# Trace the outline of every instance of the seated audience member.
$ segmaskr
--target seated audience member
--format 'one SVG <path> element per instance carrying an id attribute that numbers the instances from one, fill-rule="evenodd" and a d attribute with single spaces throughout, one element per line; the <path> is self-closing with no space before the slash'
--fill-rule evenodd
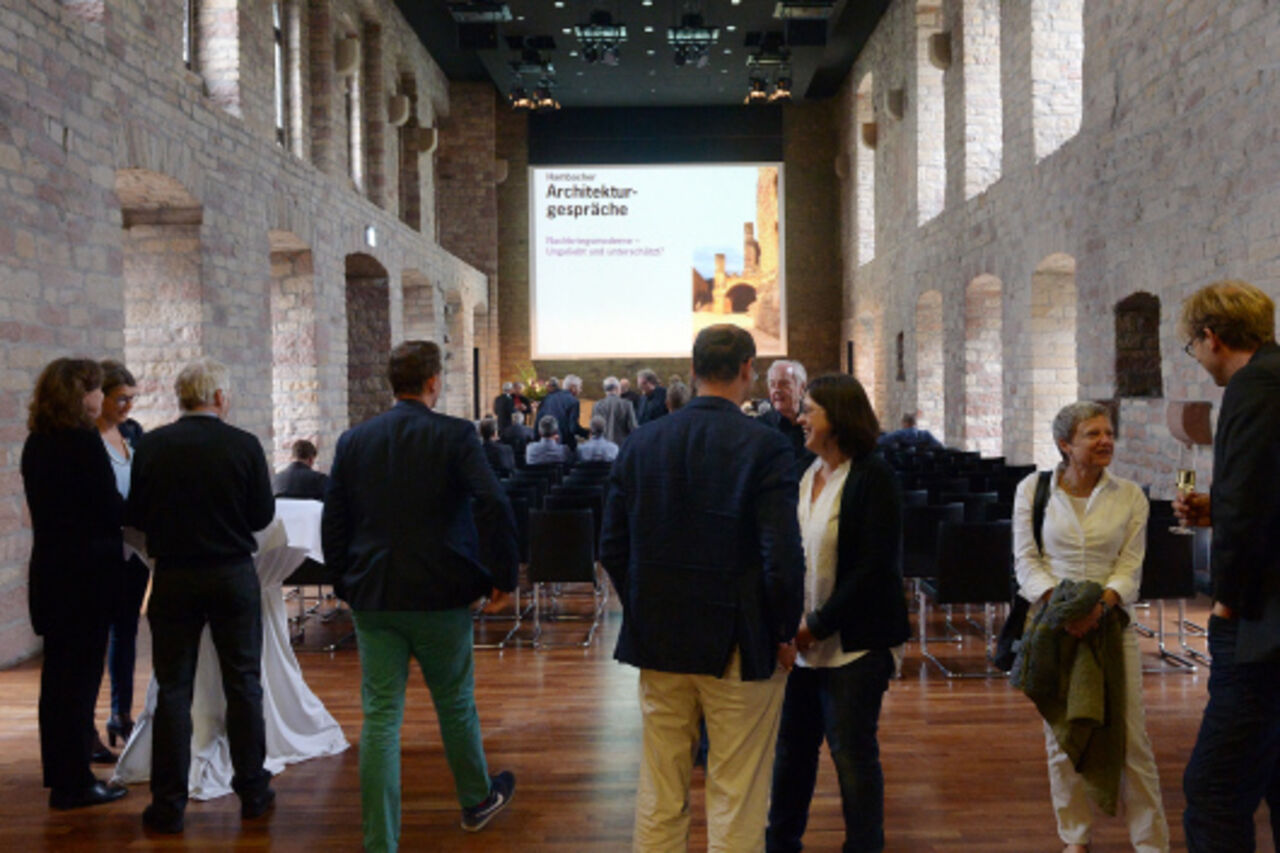
<path id="1" fill-rule="evenodd" d="M 617 456 L 619 449 L 618 444 L 609 440 L 604 436 L 605 424 L 604 418 L 597 416 L 590 421 L 590 439 L 578 445 L 577 452 L 578 461 L 605 461 L 612 462 Z"/>
<path id="2" fill-rule="evenodd" d="M 556 463 L 565 464 L 573 461 L 573 454 L 559 442 L 559 432 L 556 418 L 548 414 L 539 419 L 538 425 L 539 441 L 528 444 L 526 448 L 526 465 L 531 466 L 535 465 Z"/>
<path id="3" fill-rule="evenodd" d="M 691 392 L 689 386 L 677 378 L 673 378 L 667 390 L 665 406 L 666 404 L 667 411 L 673 413 L 685 405 L 691 397 Z"/>
<path id="4" fill-rule="evenodd" d="M 319 451 L 311 441 L 301 439 L 294 442 L 292 446 L 292 461 L 288 466 L 275 474 L 273 481 L 274 497 L 323 500 L 328 479 L 326 475 L 313 469 Z"/>
<path id="5" fill-rule="evenodd" d="M 491 415 L 487 415 L 480 421 L 479 430 L 485 456 L 491 469 L 500 478 L 509 476 L 514 470 L 514 456 L 512 448 L 497 441 L 497 420 Z"/>
<path id="6" fill-rule="evenodd" d="M 598 417 L 604 420 L 603 437 L 619 446 L 638 425 L 634 406 L 620 395 L 621 383 L 617 377 L 609 376 L 603 382 L 605 397 L 595 403 L 592 410 L 592 420 Z"/>
<path id="7" fill-rule="evenodd" d="M 907 413 L 902 416 L 900 429 L 880 436 L 877 443 L 881 446 L 893 446 L 906 447 L 924 450 L 943 449 L 943 444 L 927 430 L 916 428 L 916 418 L 913 414 Z"/>
<path id="8" fill-rule="evenodd" d="M 526 446 L 536 438 L 532 429 L 524 424 L 525 416 L 523 412 L 515 411 L 512 414 L 512 422 L 510 426 L 500 432 L 499 441 L 511 448 L 518 467 L 523 467 L 526 454 Z"/>

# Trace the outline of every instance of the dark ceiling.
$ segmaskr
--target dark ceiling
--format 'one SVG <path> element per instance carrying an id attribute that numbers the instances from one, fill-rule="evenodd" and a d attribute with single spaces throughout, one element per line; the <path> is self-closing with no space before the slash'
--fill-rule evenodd
<path id="1" fill-rule="evenodd" d="M 395 0 L 433 58 L 451 80 L 491 80 L 504 94 L 520 83 L 532 91 L 542 76 L 551 79 L 554 97 L 565 107 L 639 106 L 696 106 L 742 104 L 753 72 L 767 79 L 771 92 L 777 78 L 788 74 L 794 99 L 818 99 L 834 95 L 891 0 L 717 0 L 509 0 Z M 599 18 L 602 12 L 627 30 L 616 65 L 586 62 L 573 28 Z M 691 23 L 690 15 L 701 15 L 703 29 L 719 28 L 718 40 L 709 48 L 704 67 L 697 67 L 695 59 L 677 67 L 672 46 L 668 44 L 668 29 Z M 776 9 L 821 15 L 827 5 L 826 17 L 775 18 Z M 495 10 L 502 18 L 504 6 L 511 19 L 499 22 L 476 20 Z M 524 60 L 522 73 L 511 66 Z M 551 74 L 540 69 L 549 63 Z"/>

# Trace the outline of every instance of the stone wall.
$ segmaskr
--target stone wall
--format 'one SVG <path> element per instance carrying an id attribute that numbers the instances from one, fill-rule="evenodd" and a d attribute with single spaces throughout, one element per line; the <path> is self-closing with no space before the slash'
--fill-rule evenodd
<path id="1" fill-rule="evenodd" d="M 845 255 L 845 328 L 855 341 L 859 370 L 882 417 L 920 408 L 915 305 L 927 290 L 942 292 L 945 371 L 944 405 L 948 443 L 1006 454 L 1012 462 L 1053 462 L 1048 419 L 1062 399 L 1110 399 L 1117 393 L 1115 306 L 1136 292 L 1159 298 L 1158 347 L 1164 397 L 1122 397 L 1116 472 L 1153 485 L 1153 496 L 1170 497 L 1178 454 L 1164 422 L 1168 400 L 1221 400 L 1221 392 L 1196 363 L 1183 355 L 1175 326 L 1181 300 L 1199 286 L 1227 276 L 1247 279 L 1280 298 L 1280 146 L 1270 114 L 1280 92 L 1280 72 L 1264 62 L 1280 29 L 1280 6 L 1259 0 L 1222 4 L 1211 0 L 996 3 L 985 0 L 945 0 L 942 13 L 952 30 L 952 62 L 944 74 L 950 188 L 945 210 L 917 229 L 916 136 L 922 126 L 906 58 L 916 56 L 915 2 L 893 3 L 852 71 L 840 99 L 841 152 L 854 179 L 842 183 L 842 211 L 859 211 L 874 174 L 875 255 Z M 998 334 L 1001 391 L 997 402 L 976 383 L 976 361 L 991 358 L 992 334 Z M 878 145 L 867 149 L 854 132 L 866 100 L 858 85 L 872 79 Z M 973 86 L 998 44 L 1000 122 L 992 122 L 992 86 Z M 884 113 L 883 92 L 906 84 L 906 112 L 900 121 Z M 976 304 L 966 290 L 977 278 L 998 285 L 1002 302 Z M 842 218 L 843 245 L 863 245 L 856 216 Z M 898 333 L 906 334 L 903 380 L 893 374 L 893 346 Z M 1000 151 L 999 179 L 982 188 L 994 169 L 988 155 Z M 1198 463 L 1204 476 L 1211 461 L 1204 452 Z M 993 409 L 1003 413 L 999 431 L 993 428 Z M 975 87 L 986 103 L 972 102 Z"/>
<path id="2" fill-rule="evenodd" d="M 0 663 L 21 658 L 39 647 L 28 625 L 25 603 L 26 565 L 31 543 L 18 466 L 31 387 L 42 364 L 69 353 L 141 359 L 142 409 L 152 427 L 172 414 L 171 377 L 188 354 L 215 356 L 230 366 L 233 422 L 258 434 L 266 450 L 295 437 L 280 430 L 315 432 L 326 468 L 337 436 L 348 425 L 346 256 L 366 252 L 386 270 L 389 340 L 402 336 L 402 278 L 424 279 L 472 312 L 487 299 L 485 275 L 435 242 L 433 157 L 419 156 L 422 231 L 406 226 L 398 215 L 399 149 L 386 122 L 387 98 L 409 72 L 414 76 L 417 124 L 430 128 L 449 112 L 448 85 L 390 0 L 289 0 L 298 50 L 292 58 L 296 88 L 294 126 L 307 132 L 284 147 L 275 140 L 272 9 L 266 0 L 217 0 L 219 37 L 236 41 L 210 44 L 219 58 L 240 57 L 233 88 L 212 65 L 184 68 L 181 52 L 183 0 L 105 0 L 98 4 L 57 0 L 0 0 L 0 292 Z M 333 42 L 342 17 L 364 28 L 379 27 L 381 62 L 363 68 L 382 82 L 382 97 L 369 99 L 365 127 L 381 125 L 385 143 L 369 149 L 383 176 L 380 204 L 354 191 L 343 158 L 340 79 L 333 72 Z M 273 320 L 273 309 L 291 314 L 277 298 L 303 268 L 286 273 L 279 252 L 310 253 L 312 317 Z M 289 379 L 273 365 L 276 353 L 294 352 L 303 340 L 314 344 L 310 377 Z M 302 420 L 281 408 L 280 394 L 295 380 L 309 410 Z M 451 381 L 470 388 L 470 360 L 462 358 Z"/>

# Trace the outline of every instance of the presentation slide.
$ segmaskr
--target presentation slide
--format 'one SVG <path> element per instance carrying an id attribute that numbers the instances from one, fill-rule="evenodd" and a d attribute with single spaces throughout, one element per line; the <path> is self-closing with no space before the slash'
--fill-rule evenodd
<path id="1" fill-rule="evenodd" d="M 733 323 L 752 331 L 759 355 L 782 355 L 786 353 L 781 163 L 530 167 L 531 330 L 533 358 L 688 357 L 696 332 L 715 323 Z"/>

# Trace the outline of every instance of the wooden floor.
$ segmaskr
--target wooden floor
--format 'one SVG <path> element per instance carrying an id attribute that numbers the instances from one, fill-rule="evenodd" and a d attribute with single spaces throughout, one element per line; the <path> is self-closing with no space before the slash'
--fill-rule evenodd
<path id="1" fill-rule="evenodd" d="M 605 631 L 591 649 L 477 651 L 478 698 L 491 770 L 510 768 L 519 780 L 513 805 L 478 836 L 462 832 L 428 694 L 420 684 L 411 687 L 403 736 L 404 810 L 402 846 L 405 851 L 619 851 L 629 849 L 638 766 L 640 725 L 636 697 L 636 671 L 610 660 L 620 614 L 611 611 Z M 922 660 L 912 643 L 903 672 L 886 697 L 880 735 L 885 773 L 888 849 L 892 851 L 1055 852 L 1060 850 L 1050 809 L 1041 728 L 1031 704 L 1002 680 L 947 681 Z M 357 850 L 361 839 L 356 743 L 360 733 L 359 668 L 354 650 L 299 654 L 308 681 L 346 731 L 354 747 L 341 756 L 294 765 L 275 780 L 280 804 L 270 819 L 241 827 L 235 797 L 189 806 L 184 836 L 163 838 L 144 836 L 139 817 L 149 795 L 142 785 L 115 804 L 71 812 L 52 812 L 40 783 L 36 714 L 38 661 L 0 673 L 0 845 L 9 850 Z M 1206 670 L 1145 675 L 1144 694 L 1175 850 L 1183 849 L 1181 780 L 1205 698 Z M 824 757 L 805 849 L 838 851 L 843 832 L 834 777 Z M 1093 851 L 1130 850 L 1120 820 L 1100 819 Z M 695 774 L 693 849 L 705 848 L 701 771 Z M 145 624 L 137 679 L 140 698 L 150 674 Z M 980 643 L 971 639 L 956 659 L 977 666 Z M 1259 816 L 1260 851 L 1273 851 L 1264 810 Z M 1147 665 L 1160 667 L 1151 641 L 1143 641 Z M 321 645 L 325 629 L 312 625 L 306 642 Z M 557 625 L 557 637 L 578 630 L 578 625 Z M 106 717 L 106 687 L 98 721 Z M 956 647 L 939 647 L 950 657 Z"/>

